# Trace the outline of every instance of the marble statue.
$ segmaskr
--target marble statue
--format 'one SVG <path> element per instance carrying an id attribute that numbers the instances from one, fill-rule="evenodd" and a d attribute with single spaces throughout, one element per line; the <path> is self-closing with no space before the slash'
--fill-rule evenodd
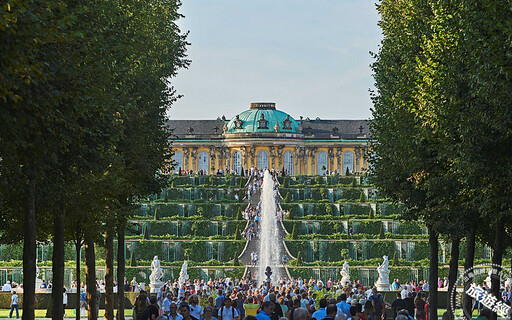
<path id="1" fill-rule="evenodd" d="M 150 282 L 150 284 L 162 283 L 161 279 L 163 278 L 163 271 L 161 267 L 160 260 L 159 262 L 158 256 L 154 256 L 154 258 L 151 264 L 151 275 L 149 276 Z"/>
<path id="2" fill-rule="evenodd" d="M 36 290 L 40 289 L 42 284 L 42 280 L 38 277 L 40 277 L 40 270 L 37 264 L 38 264 L 38 259 L 36 259 L 35 268 L 36 275 L 35 284 L 35 288 Z"/>
<path id="3" fill-rule="evenodd" d="M 36 278 L 39 278 L 40 272 L 40 270 L 37 264 L 38 264 L 38 259 L 36 259 L 35 267 L 36 271 Z"/>
<path id="4" fill-rule="evenodd" d="M 384 284 L 389 284 L 389 273 L 390 275 L 389 267 L 389 263 L 388 256 L 383 256 L 384 261 L 383 262 L 377 269 L 377 270 L 379 274 L 378 282 Z"/>
<path id="5" fill-rule="evenodd" d="M 380 291 L 389 291 L 390 289 L 389 276 L 390 273 L 389 268 L 389 263 L 388 256 L 384 255 L 386 256 L 383 256 L 384 261 L 381 265 L 377 267 L 377 272 L 378 270 L 379 277 L 376 283 L 377 289 Z"/>
<path id="6" fill-rule="evenodd" d="M 350 281 L 349 266 L 348 262 L 346 260 L 344 263 L 341 271 L 340 274 L 342 277 L 342 279 L 341 280 L 343 285 Z"/>
<path id="7" fill-rule="evenodd" d="M 179 279 L 178 279 L 180 286 L 184 284 L 189 278 L 189 276 L 187 272 L 187 269 L 188 265 L 186 260 L 185 260 L 182 266 L 180 273 Z"/>

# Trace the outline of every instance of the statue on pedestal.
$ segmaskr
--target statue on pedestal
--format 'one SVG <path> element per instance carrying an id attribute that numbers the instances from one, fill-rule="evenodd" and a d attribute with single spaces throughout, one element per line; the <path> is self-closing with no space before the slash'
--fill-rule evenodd
<path id="1" fill-rule="evenodd" d="M 186 259 L 183 264 L 180 272 L 180 276 L 178 280 L 180 285 L 180 288 L 189 278 L 189 274 L 188 276 L 187 269 L 188 265 Z"/>
<path id="2" fill-rule="evenodd" d="M 340 275 L 342 276 L 341 282 L 342 280 L 342 285 L 344 285 L 348 282 L 350 282 L 349 265 L 347 261 L 344 262 Z"/>
<path id="3" fill-rule="evenodd" d="M 155 256 L 151 264 L 151 273 L 149 277 L 150 283 L 150 291 L 153 293 L 158 291 L 163 284 L 164 283 L 160 280 L 163 278 L 163 272 L 158 256 Z"/>
<path id="4" fill-rule="evenodd" d="M 39 278 L 40 274 L 40 270 L 37 264 L 38 264 L 38 259 L 36 259 L 35 268 L 36 275 L 35 284 L 35 288 L 36 290 L 41 288 L 42 282 L 43 281 Z"/>
<path id="5" fill-rule="evenodd" d="M 379 277 L 376 283 L 377 287 L 379 291 L 388 291 L 390 290 L 389 277 L 390 272 L 389 269 L 389 263 L 388 256 L 384 255 L 386 256 L 383 256 L 384 261 L 381 265 L 377 267 L 377 270 L 379 274 Z"/>

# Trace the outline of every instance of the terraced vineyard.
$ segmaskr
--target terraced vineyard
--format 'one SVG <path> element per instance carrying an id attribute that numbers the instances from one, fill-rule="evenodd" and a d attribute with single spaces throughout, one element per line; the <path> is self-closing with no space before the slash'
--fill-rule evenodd
<path id="1" fill-rule="evenodd" d="M 292 277 L 332 279 L 338 279 L 344 261 L 348 260 L 352 279 L 360 279 L 364 285 L 374 282 L 377 278 L 376 268 L 382 261 L 383 254 L 389 256 L 391 273 L 390 278 L 399 278 L 402 282 L 412 279 L 419 280 L 428 278 L 428 244 L 426 228 L 421 222 L 398 220 L 402 208 L 383 199 L 365 176 L 294 176 L 290 177 L 279 177 L 282 210 L 290 211 L 282 223 L 285 235 L 285 245 L 292 257 L 287 266 L 287 272 Z M 248 253 L 258 249 L 256 244 L 247 244 L 240 234 L 247 223 L 242 214 L 249 202 L 244 199 L 248 178 L 236 176 L 176 176 L 171 176 L 171 187 L 147 199 L 142 199 L 130 218 L 126 234 L 125 256 L 127 261 L 126 278 L 136 277 L 139 282 L 149 283 L 150 263 L 154 256 L 158 255 L 164 269 L 164 279 L 173 279 L 178 277 L 183 260 L 188 260 L 190 278 L 199 279 L 226 277 L 242 277 L 245 271 L 245 264 L 249 264 Z M 0 248 L 0 281 L 21 281 L 22 244 L 2 244 Z M 41 242 L 38 249 L 38 255 L 41 277 L 46 280 L 51 279 L 51 243 Z M 66 264 L 65 285 L 70 286 L 74 274 L 73 265 L 76 256 L 72 242 L 66 245 Z M 477 263 L 487 262 L 491 254 L 490 248 L 477 242 L 476 256 Z M 441 241 L 439 258 L 442 265 L 448 261 L 450 245 Z M 100 280 L 104 277 L 104 262 L 99 260 L 97 264 L 97 275 Z M 447 275 L 447 265 L 440 268 L 440 277 Z M 104 248 L 97 246 L 98 257 L 102 256 Z M 461 258 L 465 253 L 465 243 L 461 242 Z"/>

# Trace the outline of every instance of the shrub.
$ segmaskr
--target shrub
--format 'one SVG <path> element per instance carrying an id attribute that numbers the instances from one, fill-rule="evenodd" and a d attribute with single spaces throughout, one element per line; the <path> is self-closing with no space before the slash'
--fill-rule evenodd
<path id="1" fill-rule="evenodd" d="M 356 181 L 355 177 L 353 178 L 352 179 L 352 184 L 351 182 L 352 187 L 356 187 L 357 185 L 356 186 Z"/>
<path id="2" fill-rule="evenodd" d="M 156 207 L 154 216 L 154 220 L 159 220 L 158 215 L 158 207 Z"/>
<path id="3" fill-rule="evenodd" d="M 147 225 L 144 225 L 143 230 L 143 239 L 148 240 L 149 240 L 150 234 L 149 236 L 149 231 Z"/>
<path id="4" fill-rule="evenodd" d="M 237 211 L 236 220 L 243 220 L 243 217 L 241 209 L 240 209 Z"/>
<path id="5" fill-rule="evenodd" d="M 289 177 L 285 177 L 283 181 L 283 188 L 288 188 L 289 186 L 289 179 L 290 179 Z"/>
<path id="6" fill-rule="evenodd" d="M 298 237 L 298 233 L 297 226 L 296 222 L 293 226 L 291 237 L 292 240 L 296 240 Z"/>
<path id="7" fill-rule="evenodd" d="M 399 265 L 399 261 L 397 252 L 395 251 L 393 256 L 393 260 L 392 264 L 393 266 L 397 266 Z"/>
<path id="8" fill-rule="evenodd" d="M 350 171 L 348 167 L 347 166 L 345 173 L 346 176 L 349 176 L 350 175 Z"/>
<path id="9" fill-rule="evenodd" d="M 241 234 L 239 230 L 238 225 L 235 230 L 235 240 L 241 240 Z"/>
<path id="10" fill-rule="evenodd" d="M 383 224 L 381 224 L 380 228 L 379 239 L 385 239 L 385 236 Z"/>
<path id="11" fill-rule="evenodd" d="M 364 203 L 366 199 L 365 198 L 364 192 L 362 190 L 360 194 L 359 202 Z"/>
<path id="12" fill-rule="evenodd" d="M 297 266 L 301 266 L 303 262 L 300 250 L 297 254 L 296 261 L 297 259 Z"/>
<path id="13" fill-rule="evenodd" d="M 291 198 L 291 193 L 288 191 L 286 194 L 285 199 L 284 197 L 283 202 L 288 203 L 290 202 Z"/>
<path id="14" fill-rule="evenodd" d="M 135 253 L 133 249 L 131 252 L 130 262 L 130 266 L 132 267 L 136 267 L 137 265 L 135 255 Z"/>

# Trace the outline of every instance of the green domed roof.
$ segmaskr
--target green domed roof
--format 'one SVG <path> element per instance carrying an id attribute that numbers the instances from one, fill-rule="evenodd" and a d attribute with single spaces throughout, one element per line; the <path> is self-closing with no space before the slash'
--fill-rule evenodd
<path id="1" fill-rule="evenodd" d="M 288 114 L 282 111 L 276 110 L 274 103 L 251 103 L 251 108 L 239 114 L 229 121 L 227 125 L 227 133 L 245 133 L 276 132 L 280 132 L 297 133 L 299 132 L 298 128 L 299 122 L 295 120 Z"/>

